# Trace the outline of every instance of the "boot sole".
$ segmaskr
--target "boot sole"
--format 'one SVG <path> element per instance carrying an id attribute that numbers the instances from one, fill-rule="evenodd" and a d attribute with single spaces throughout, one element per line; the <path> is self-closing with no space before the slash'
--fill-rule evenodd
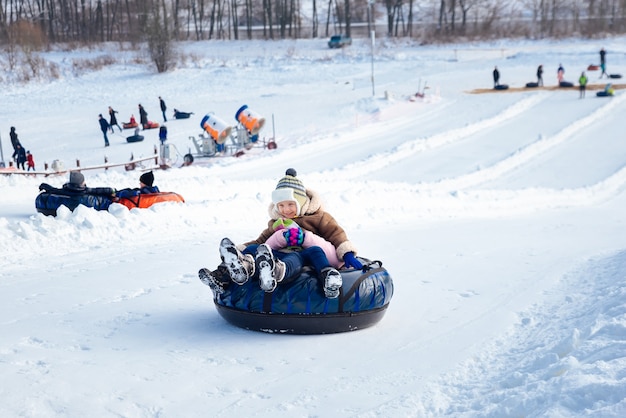
<path id="1" fill-rule="evenodd" d="M 220 255 L 225 265 L 232 280 L 239 285 L 245 284 L 249 278 L 247 273 L 238 255 L 238 250 L 232 241 L 224 237 L 220 245 Z"/>
<path id="2" fill-rule="evenodd" d="M 255 261 L 257 270 L 259 273 L 260 288 L 266 292 L 273 292 L 277 286 L 277 283 L 273 276 L 273 272 L 275 265 L 271 252 L 266 246 L 262 245 L 258 247 L 257 254 Z"/>
<path id="3" fill-rule="evenodd" d="M 324 293 L 327 298 L 332 299 L 339 297 L 340 292 L 343 282 L 341 275 L 337 271 L 337 274 L 327 275 L 324 281 Z M 334 281 L 336 283 L 328 284 L 329 280 L 329 276 L 337 277 Z"/>
<path id="4" fill-rule="evenodd" d="M 224 289 L 221 284 L 211 273 L 208 269 L 204 268 L 199 270 L 198 274 L 200 281 L 204 284 L 208 286 L 217 294 L 224 294 Z"/>

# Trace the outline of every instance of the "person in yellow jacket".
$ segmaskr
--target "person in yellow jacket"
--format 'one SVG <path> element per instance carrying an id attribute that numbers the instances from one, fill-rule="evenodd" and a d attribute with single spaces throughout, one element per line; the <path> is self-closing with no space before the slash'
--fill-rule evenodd
<path id="1" fill-rule="evenodd" d="M 584 71 L 583 71 L 580 76 L 578 82 L 579 80 L 579 91 L 580 93 L 579 98 L 583 98 L 585 97 L 586 87 L 588 80 L 588 79 Z"/>

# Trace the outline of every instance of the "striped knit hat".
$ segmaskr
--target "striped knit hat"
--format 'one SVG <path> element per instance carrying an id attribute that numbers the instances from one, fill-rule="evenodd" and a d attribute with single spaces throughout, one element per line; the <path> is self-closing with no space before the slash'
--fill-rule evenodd
<path id="1" fill-rule="evenodd" d="M 286 172 L 284 177 L 279 181 L 275 189 L 272 193 L 272 200 L 275 205 L 284 201 L 293 201 L 297 203 L 298 215 L 301 215 L 301 209 L 306 203 L 308 199 L 305 188 L 302 182 L 297 177 L 296 169 L 289 168 Z"/>

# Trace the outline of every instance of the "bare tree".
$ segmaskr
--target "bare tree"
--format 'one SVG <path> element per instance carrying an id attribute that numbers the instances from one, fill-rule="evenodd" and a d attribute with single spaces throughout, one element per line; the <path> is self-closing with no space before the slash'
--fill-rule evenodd
<path id="1" fill-rule="evenodd" d="M 149 54 L 159 73 L 167 71 L 172 65 L 174 61 L 174 52 L 173 43 L 169 32 L 165 1 L 163 0 L 161 4 L 154 4 L 151 16 L 148 19 L 145 31 L 145 35 L 147 39 Z"/>
<path id="2" fill-rule="evenodd" d="M 317 38 L 318 34 L 318 30 L 319 22 L 317 14 L 317 0 L 312 0 L 312 38 Z"/>
<path id="3" fill-rule="evenodd" d="M 345 12 L 345 33 L 347 37 L 351 37 L 351 15 L 350 0 L 344 0 Z"/>

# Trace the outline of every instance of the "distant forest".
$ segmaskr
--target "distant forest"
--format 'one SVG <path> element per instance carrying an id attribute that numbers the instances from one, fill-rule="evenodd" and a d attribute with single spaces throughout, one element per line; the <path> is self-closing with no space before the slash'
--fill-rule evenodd
<path id="1" fill-rule="evenodd" d="M 318 38 L 338 34 L 367 38 L 374 29 L 377 37 L 409 37 L 425 43 L 469 39 L 487 39 L 499 37 L 522 37 L 533 39 L 573 36 L 597 37 L 624 33 L 626 28 L 626 0 L 1 0 L 0 5 L 0 44 L 9 45 L 68 43 L 144 42 L 156 36 L 172 41 L 223 39 L 235 40 L 256 39 Z"/>

